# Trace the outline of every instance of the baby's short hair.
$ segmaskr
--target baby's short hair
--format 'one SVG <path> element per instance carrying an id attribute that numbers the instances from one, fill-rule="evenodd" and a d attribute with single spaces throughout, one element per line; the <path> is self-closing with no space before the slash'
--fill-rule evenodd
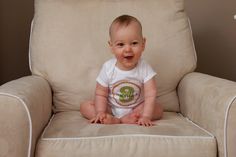
<path id="1" fill-rule="evenodd" d="M 139 25 L 141 33 L 142 33 L 142 26 L 139 20 L 136 18 L 132 16 L 128 15 L 122 15 L 114 19 L 111 25 L 110 24 L 109 33 L 109 34 L 111 38 L 111 33 L 113 25 L 118 24 L 121 26 L 128 26 L 131 22 L 135 22 Z"/>

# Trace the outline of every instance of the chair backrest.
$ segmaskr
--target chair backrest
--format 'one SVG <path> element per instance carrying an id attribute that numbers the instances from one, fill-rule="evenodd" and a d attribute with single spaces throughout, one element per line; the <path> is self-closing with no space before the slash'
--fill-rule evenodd
<path id="1" fill-rule="evenodd" d="M 196 66 L 196 56 L 193 44 L 191 32 L 187 16 L 184 11 L 184 0 L 88 0 L 35 0 L 35 12 L 30 43 L 30 56 L 31 70 L 33 75 L 39 75 L 48 80 L 53 90 L 53 102 L 55 106 L 55 111 L 78 110 L 80 102 L 93 98 L 96 81 L 95 80 L 102 65 L 106 60 L 112 57 L 108 45 L 109 35 L 108 30 L 111 23 L 115 18 L 123 14 L 128 14 L 136 17 L 141 21 L 143 28 L 143 33 L 147 40 L 146 47 L 143 58 L 149 62 L 157 73 L 156 81 L 157 79 L 158 94 L 157 101 L 163 104 L 165 110 L 174 111 L 179 111 L 178 97 L 176 92 L 176 88 L 179 82 L 184 75 L 194 70 Z"/>

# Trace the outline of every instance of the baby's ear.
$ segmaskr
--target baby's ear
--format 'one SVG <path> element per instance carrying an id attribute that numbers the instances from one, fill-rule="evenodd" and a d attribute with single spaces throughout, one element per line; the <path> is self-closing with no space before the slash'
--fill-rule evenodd
<path id="1" fill-rule="evenodd" d="M 143 42 L 144 46 L 146 43 L 146 39 L 147 38 L 143 37 Z"/>
<path id="2" fill-rule="evenodd" d="M 110 40 L 109 39 L 108 44 L 111 48 L 112 44 Z"/>
<path id="3" fill-rule="evenodd" d="M 110 49 L 113 54 L 113 50 L 112 43 L 109 39 L 108 44 Z"/>
<path id="4" fill-rule="evenodd" d="M 143 38 L 143 49 L 145 49 L 146 42 L 146 38 L 144 36 Z"/>
<path id="5" fill-rule="evenodd" d="M 112 43 L 110 39 L 108 42 L 109 47 L 112 48 Z"/>

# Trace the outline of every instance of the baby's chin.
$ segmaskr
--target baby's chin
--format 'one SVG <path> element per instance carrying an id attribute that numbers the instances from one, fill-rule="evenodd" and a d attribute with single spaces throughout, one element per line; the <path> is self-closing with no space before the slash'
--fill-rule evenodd
<path id="1" fill-rule="evenodd" d="M 137 64 L 131 63 L 133 64 L 128 64 L 124 65 L 124 69 L 128 71 L 129 70 L 131 70 L 135 68 Z"/>

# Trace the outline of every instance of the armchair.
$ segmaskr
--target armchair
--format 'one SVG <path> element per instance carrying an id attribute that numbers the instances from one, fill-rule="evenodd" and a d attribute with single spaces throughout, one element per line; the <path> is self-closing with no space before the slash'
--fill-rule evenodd
<path id="1" fill-rule="evenodd" d="M 189 21 L 184 9 L 184 0 L 95 0 L 91 1 L 83 0 L 35 0 L 35 12 L 31 30 L 29 61 L 32 75 L 8 82 L 0 87 L 0 157 L 74 157 L 81 156 L 92 157 L 99 156 L 150 157 L 154 156 L 165 157 L 236 157 L 236 132 L 236 83 L 234 82 L 195 72 L 197 60 Z M 113 19 L 122 14 L 129 14 L 138 18 L 142 22 L 144 35 L 147 39 L 146 49 L 143 57 L 150 63 L 157 73 L 157 84 L 158 90 L 157 101 L 163 105 L 165 111 L 162 119 L 156 122 L 154 127 L 144 127 L 135 125 L 121 124 L 111 125 L 91 124 L 79 113 L 79 106 L 82 101 L 93 98 L 96 77 L 103 62 L 111 56 L 107 47 L 109 25 Z"/>

